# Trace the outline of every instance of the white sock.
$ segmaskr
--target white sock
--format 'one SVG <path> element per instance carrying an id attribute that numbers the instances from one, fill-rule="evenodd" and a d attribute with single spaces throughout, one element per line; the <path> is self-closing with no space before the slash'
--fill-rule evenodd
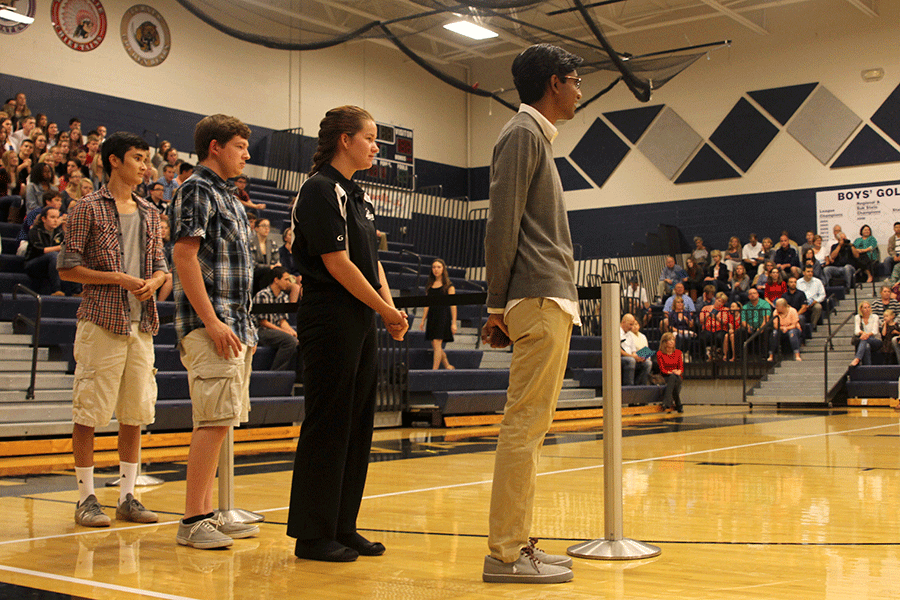
<path id="1" fill-rule="evenodd" d="M 85 501 L 89 496 L 94 494 L 94 466 L 89 467 L 75 467 L 76 477 L 80 497 L 79 504 Z"/>
<path id="2" fill-rule="evenodd" d="M 120 472 L 119 485 L 120 491 L 119 504 L 125 501 L 127 494 L 134 494 L 135 483 L 139 468 L 139 464 L 135 463 L 120 462 Z"/>

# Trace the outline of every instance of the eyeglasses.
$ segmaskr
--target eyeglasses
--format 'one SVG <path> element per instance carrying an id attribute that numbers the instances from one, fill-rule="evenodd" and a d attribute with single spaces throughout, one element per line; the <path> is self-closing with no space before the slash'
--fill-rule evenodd
<path id="1" fill-rule="evenodd" d="M 570 79 L 574 81 L 576 89 L 580 89 L 581 83 L 582 83 L 582 79 L 581 77 L 571 76 L 564 76 L 563 79 L 568 80 Z"/>

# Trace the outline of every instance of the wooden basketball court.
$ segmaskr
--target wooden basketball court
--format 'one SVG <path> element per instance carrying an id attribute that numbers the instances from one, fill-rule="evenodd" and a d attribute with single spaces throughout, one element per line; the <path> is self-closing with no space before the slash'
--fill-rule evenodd
<path id="1" fill-rule="evenodd" d="M 80 528 L 72 520 L 77 494 L 72 473 L 1 479 L 0 598 L 126 598 L 203 599 L 277 598 L 426 600 L 495 598 L 732 599 L 896 599 L 900 580 L 900 415 L 886 407 L 780 411 L 740 407 L 688 406 L 685 413 L 626 417 L 623 438 L 625 536 L 661 546 L 662 555 L 642 561 L 610 562 L 576 559 L 572 583 L 538 586 L 484 584 L 481 580 L 496 429 L 443 430 L 408 429 L 377 432 L 359 527 L 363 534 L 388 546 L 386 555 L 341 565 L 297 560 L 285 532 L 292 454 L 281 452 L 238 459 L 236 469 L 237 506 L 265 514 L 259 537 L 236 541 L 231 550 L 201 551 L 176 545 L 176 522 L 183 508 L 184 463 L 153 464 L 147 472 L 167 480 L 163 485 L 138 489 L 141 502 L 162 516 L 159 525 L 116 524 L 105 530 Z M 559 553 L 578 541 L 603 537 L 602 438 L 598 421 L 567 422 L 548 437 L 540 470 L 533 532 L 544 550 Z M 113 508 L 119 491 L 102 487 L 104 472 L 98 474 L 98 497 L 105 506 Z"/>

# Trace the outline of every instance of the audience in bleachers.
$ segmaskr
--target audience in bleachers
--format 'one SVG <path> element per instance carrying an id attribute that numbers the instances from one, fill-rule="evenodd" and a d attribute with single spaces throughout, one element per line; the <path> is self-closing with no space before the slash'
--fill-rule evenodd
<path id="1" fill-rule="evenodd" d="M 692 256 L 688 256 L 685 260 L 685 270 L 687 277 L 684 281 L 685 289 L 692 300 L 696 300 L 697 296 L 702 293 L 705 283 L 705 270 L 695 260 Z"/>
<path id="2" fill-rule="evenodd" d="M 773 329 L 770 343 L 768 361 L 773 361 L 775 352 L 784 340 L 788 341 L 793 352 L 795 361 L 802 361 L 800 353 L 802 330 L 798 313 L 783 297 L 776 300 L 774 313 L 775 325 Z"/>
<path id="3" fill-rule="evenodd" d="M 898 323 L 896 317 L 897 313 L 892 309 L 885 309 L 882 321 L 881 338 L 882 336 L 882 344 L 880 351 L 885 354 L 885 358 L 889 357 L 892 351 L 897 361 L 900 365 L 900 340 L 897 339 L 900 334 L 900 323 Z"/>
<path id="4" fill-rule="evenodd" d="M 283 245 L 278 249 L 279 253 L 279 261 L 286 271 L 296 278 L 300 278 L 300 273 L 294 262 L 292 252 L 292 247 L 294 235 L 292 228 L 285 228 L 282 234 Z"/>
<path id="5" fill-rule="evenodd" d="M 890 278 L 893 281 L 900 279 L 900 269 L 895 276 L 894 270 L 900 263 L 900 222 L 893 223 L 893 233 L 888 239 L 886 246 L 886 257 L 883 262 L 884 271 Z"/>
<path id="6" fill-rule="evenodd" d="M 842 231 L 840 225 L 834 225 L 835 242 L 831 247 L 829 258 L 824 270 L 826 281 L 826 286 L 833 285 L 834 278 L 843 278 L 845 290 L 849 290 L 855 284 L 856 262 L 860 255 L 860 250 L 853 245 Z"/>
<path id="7" fill-rule="evenodd" d="M 680 396 L 684 371 L 684 361 L 682 351 L 676 347 L 676 337 L 671 333 L 664 333 L 660 341 L 660 346 L 656 356 L 660 371 L 666 382 L 663 403 L 663 408 L 667 410 L 673 409 L 680 413 L 683 409 Z"/>
<path id="8" fill-rule="evenodd" d="M 823 310 L 823 306 L 826 299 L 826 293 L 822 281 L 813 275 L 814 271 L 812 265 L 804 265 L 803 277 L 797 281 L 797 289 L 805 295 L 807 309 L 803 312 L 809 314 L 810 323 L 813 331 L 815 331 Z"/>
<path id="9" fill-rule="evenodd" d="M 174 197 L 178 184 L 175 178 L 176 168 L 175 166 L 167 163 L 162 166 L 162 175 L 159 179 L 158 182 L 164 186 L 163 197 L 166 202 L 171 202 Z"/>
<path id="10" fill-rule="evenodd" d="M 712 250 L 710 254 L 711 262 L 707 268 L 706 272 L 705 283 L 715 285 L 717 292 L 729 292 L 730 273 L 728 268 L 722 260 L 722 253 L 718 250 Z"/>
<path id="11" fill-rule="evenodd" d="M 872 235 L 872 231 L 870 225 L 864 224 L 860 230 L 860 237 L 853 241 L 853 245 L 859 252 L 857 263 L 858 268 L 866 273 L 868 283 L 872 282 L 876 267 L 880 262 L 880 256 L 877 241 Z"/>
<path id="12" fill-rule="evenodd" d="M 871 303 L 872 312 L 880 318 L 884 315 L 885 311 L 889 309 L 894 311 L 894 315 L 900 313 L 900 302 L 892 297 L 891 286 L 885 285 L 880 288 L 880 298 Z"/>
<path id="13" fill-rule="evenodd" d="M 692 251 L 691 255 L 696 265 L 705 270 L 705 269 L 709 262 L 709 252 L 705 247 L 703 238 L 696 236 L 693 239 L 696 248 Z"/>
<path id="14" fill-rule="evenodd" d="M 178 187 L 182 185 L 186 179 L 192 175 L 194 169 L 193 165 L 183 160 L 178 166 L 178 175 L 175 180 Z"/>
<path id="15" fill-rule="evenodd" d="M 23 119 L 19 124 L 19 129 L 15 130 L 9 137 L 9 142 L 11 142 L 16 150 L 20 150 L 24 141 L 31 139 L 31 135 L 36 125 L 35 118 L 30 116 Z"/>
<path id="16" fill-rule="evenodd" d="M 163 140 L 158 147 L 156 152 L 152 158 L 151 163 L 154 168 L 159 169 L 161 165 L 165 159 L 165 155 L 169 148 L 171 148 L 171 144 L 168 140 Z"/>
<path id="17" fill-rule="evenodd" d="M 776 265 L 781 272 L 782 278 L 786 280 L 790 275 L 800 277 L 800 266 L 799 255 L 796 249 L 791 245 L 789 236 L 787 232 L 782 232 L 780 239 L 779 246 L 775 251 L 773 259 Z"/>
<path id="18" fill-rule="evenodd" d="M 783 280 L 781 271 L 776 265 L 770 272 L 764 288 L 764 297 L 773 307 L 777 299 L 781 298 L 787 290 L 787 283 Z"/>
<path id="19" fill-rule="evenodd" d="M 687 276 L 686 272 L 676 264 L 676 260 L 674 256 L 670 255 L 665 258 L 665 265 L 661 271 L 658 282 L 657 293 L 660 298 L 664 298 L 671 293 L 675 285 L 685 280 Z"/>
<path id="20" fill-rule="evenodd" d="M 286 313 L 266 313 L 253 316 L 258 333 L 260 345 L 273 347 L 277 349 L 272 365 L 271 370 L 296 370 L 298 357 L 298 340 L 296 330 L 291 326 Z M 277 266 L 270 271 L 273 278 L 271 284 L 264 287 L 253 297 L 253 305 L 276 304 L 289 302 L 288 291 L 292 283 L 290 276 L 283 267 Z"/>
<path id="21" fill-rule="evenodd" d="M 747 301 L 747 293 L 751 285 L 750 277 L 746 274 L 746 269 L 743 263 L 739 263 L 735 267 L 732 273 L 730 301 L 742 304 Z"/>
<path id="22" fill-rule="evenodd" d="M 45 163 L 38 163 L 32 170 L 30 181 L 26 189 L 25 204 L 28 211 L 41 207 L 41 199 L 44 193 L 52 191 L 57 191 L 53 184 L 54 176 L 53 171 L 50 165 Z"/>
<path id="23" fill-rule="evenodd" d="M 663 308 L 665 313 L 668 313 L 671 309 L 676 298 L 682 298 L 687 309 L 688 310 L 693 313 L 696 309 L 694 304 L 690 297 L 686 294 L 684 283 L 679 282 L 674 285 L 673 293 L 665 302 Z"/>
<path id="24" fill-rule="evenodd" d="M 700 339 L 704 346 L 708 349 L 710 360 L 721 359 L 731 361 L 735 360 L 735 334 L 736 319 L 728 305 L 728 296 L 723 292 L 717 292 L 714 303 L 706 306 L 698 313 L 698 320 L 701 328 Z"/>
<path id="25" fill-rule="evenodd" d="M 674 300 L 672 310 L 665 314 L 662 330 L 675 335 L 676 347 L 683 351 L 687 349 L 690 343 L 697 335 L 694 329 L 695 323 L 692 312 L 685 307 L 685 298 L 679 297 Z"/>
<path id="26" fill-rule="evenodd" d="M 249 180 L 247 176 L 242 174 L 236 178 L 234 182 L 237 189 L 235 194 L 238 199 L 246 208 L 256 210 L 262 210 L 266 208 L 266 204 L 262 203 L 256 203 L 252 202 L 246 190 Z"/>
<path id="27" fill-rule="evenodd" d="M 717 291 L 716 286 L 710 283 L 708 283 L 704 286 L 702 295 L 694 302 L 694 306 L 695 312 L 699 312 L 706 306 L 714 304 Z"/>
<path id="28" fill-rule="evenodd" d="M 649 358 L 639 355 L 636 346 L 637 339 L 633 332 L 633 325 L 636 319 L 630 314 L 625 314 L 620 324 L 620 344 L 623 386 L 642 385 L 648 384 L 653 362 Z"/>
<path id="29" fill-rule="evenodd" d="M 733 272 L 735 267 L 742 263 L 742 248 L 738 236 L 733 236 L 729 239 L 729 243 L 728 247 L 723 254 L 723 261 L 726 265 L 730 273 Z"/>
<path id="30" fill-rule="evenodd" d="M 154 181 L 147 186 L 147 201 L 161 214 L 166 214 L 170 205 L 171 204 L 164 199 L 164 185 L 157 181 Z"/>
<path id="31" fill-rule="evenodd" d="M 868 301 L 862 301 L 859 306 L 858 314 L 854 316 L 854 332 L 852 343 L 856 349 L 855 357 L 850 364 L 852 366 L 872 364 L 872 353 L 877 351 L 882 347 L 880 318 L 872 312 L 871 305 Z"/>
<path id="32" fill-rule="evenodd" d="M 25 254 L 25 272 L 31 279 L 35 289 L 40 294 L 45 294 L 57 296 L 65 294 L 57 268 L 57 259 L 63 240 L 63 232 L 60 222 L 60 214 L 57 206 L 48 205 L 41 210 L 38 218 L 30 229 L 28 235 L 28 244 Z M 66 287 L 73 291 L 77 291 L 70 282 L 65 282 Z"/>

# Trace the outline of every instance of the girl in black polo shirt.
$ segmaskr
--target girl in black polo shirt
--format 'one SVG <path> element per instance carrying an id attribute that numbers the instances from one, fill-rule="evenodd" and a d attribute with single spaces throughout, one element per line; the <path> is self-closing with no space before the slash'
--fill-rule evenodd
<path id="1" fill-rule="evenodd" d="M 352 179 L 356 171 L 369 169 L 378 150 L 375 140 L 378 131 L 370 114 L 359 107 L 345 106 L 330 110 L 320 124 L 318 146 L 310 176 L 301 189 L 292 217 L 295 235 L 291 253 L 304 281 L 304 292 L 298 314 L 298 335 L 304 367 L 305 414 L 295 459 L 287 534 L 296 538 L 295 555 L 301 558 L 335 562 L 353 562 L 359 555 L 376 556 L 386 551 L 382 544 L 370 542 L 356 532 L 356 520 L 364 489 L 373 429 L 376 386 L 376 332 L 374 313 L 378 312 L 391 336 L 400 341 L 408 328 L 406 313 L 395 309 L 384 272 L 377 258 L 374 209 L 366 194 Z"/>

